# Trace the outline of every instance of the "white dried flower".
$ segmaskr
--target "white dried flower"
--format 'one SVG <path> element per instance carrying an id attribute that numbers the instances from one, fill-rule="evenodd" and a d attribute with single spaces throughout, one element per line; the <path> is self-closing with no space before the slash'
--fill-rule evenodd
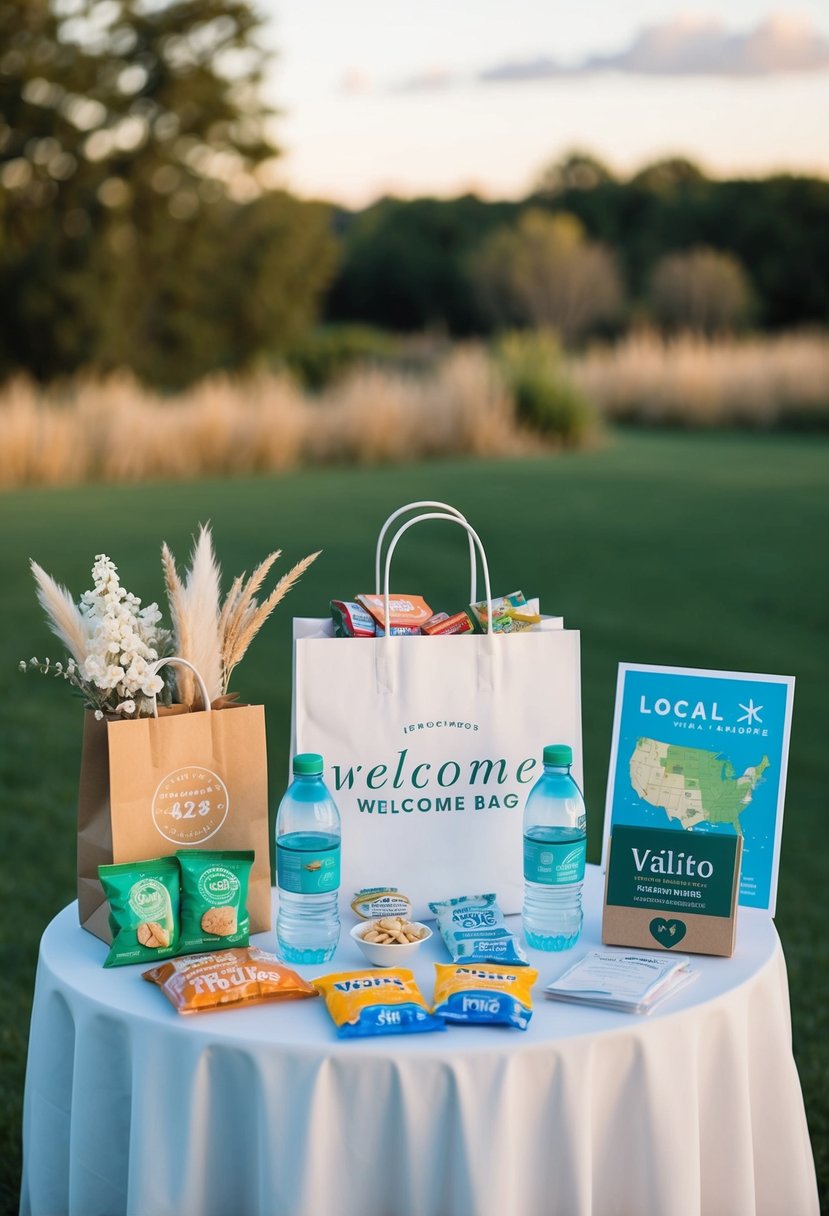
<path id="1" fill-rule="evenodd" d="M 110 688 L 116 688 L 123 682 L 125 673 L 123 667 L 116 665 L 111 665 L 107 668 L 105 685 Z"/>
<path id="2" fill-rule="evenodd" d="M 160 627 L 161 615 L 156 602 L 141 608 L 141 600 L 121 586 L 117 568 L 107 554 L 97 554 L 92 571 L 93 587 L 83 593 L 76 608 L 65 588 L 61 590 L 59 608 L 64 609 L 66 600 L 75 618 L 72 634 L 82 636 L 83 644 L 75 649 L 67 642 L 72 655 L 63 662 L 39 661 L 36 656 L 20 663 L 20 669 L 36 668 L 43 673 L 68 680 L 82 695 L 98 722 L 108 714 L 117 713 L 123 717 L 140 716 L 149 712 L 148 700 L 163 690 L 163 679 L 152 674 L 152 666 L 169 646 L 171 634 Z M 53 582 L 44 572 L 33 566 L 40 585 Z M 51 606 L 56 594 L 50 593 L 47 609 L 54 621 L 57 612 Z M 67 629 L 55 631 L 66 642 Z"/>
<path id="3" fill-rule="evenodd" d="M 104 691 L 115 690 L 120 698 L 132 701 L 137 694 L 151 695 L 161 689 L 163 682 L 150 677 L 149 668 L 158 658 L 159 632 L 156 627 L 161 618 L 156 604 L 151 604 L 141 611 L 139 598 L 121 587 L 115 565 L 105 554 L 99 554 L 93 568 L 94 587 L 83 595 L 81 609 L 90 627 L 89 652 L 83 666 L 83 677 Z"/>

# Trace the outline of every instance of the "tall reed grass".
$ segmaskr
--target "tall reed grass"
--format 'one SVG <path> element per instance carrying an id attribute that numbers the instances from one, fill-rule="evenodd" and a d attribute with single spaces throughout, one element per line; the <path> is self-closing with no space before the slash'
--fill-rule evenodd
<path id="1" fill-rule="evenodd" d="M 790 334 L 742 339 L 707 339 L 691 335 L 666 338 L 649 332 L 631 335 L 617 344 L 595 347 L 570 362 L 570 377 L 608 420 L 675 425 L 689 427 L 735 426 L 751 428 L 829 429 L 829 336 L 825 333 Z"/>
<path id="2" fill-rule="evenodd" d="M 829 334 L 817 333 L 733 340 L 686 336 L 669 339 L 642 332 L 571 358 L 544 363 L 543 383 L 532 382 L 534 404 L 545 406 L 543 418 L 521 406 L 522 380 L 504 364 L 503 351 L 489 355 L 480 345 L 461 345 L 435 359 L 431 371 L 367 364 L 351 369 L 317 396 L 304 392 L 288 374 L 238 379 L 214 376 L 175 398 L 159 398 L 124 374 L 101 380 L 78 380 L 59 389 L 41 390 L 25 379 L 12 380 L 0 392 L 0 487 L 97 481 L 122 482 L 278 471 L 313 463 L 391 463 L 438 456 L 507 456 L 593 443 L 598 420 L 696 427 L 829 428 Z"/>
<path id="3" fill-rule="evenodd" d="M 262 376 L 249 379 L 211 378 L 178 398 L 160 399 L 126 375 L 74 383 L 59 392 L 38 390 L 31 382 L 16 379 L 0 394 L 0 487 L 97 481 L 123 482 L 286 470 L 307 463 L 359 463 L 398 462 L 439 455 L 515 455 L 539 449 L 542 441 L 517 422 L 514 404 L 493 364 L 481 348 L 457 347 L 430 375 L 420 376 L 370 367 L 358 368 L 318 397 L 305 395 L 288 376 Z"/>

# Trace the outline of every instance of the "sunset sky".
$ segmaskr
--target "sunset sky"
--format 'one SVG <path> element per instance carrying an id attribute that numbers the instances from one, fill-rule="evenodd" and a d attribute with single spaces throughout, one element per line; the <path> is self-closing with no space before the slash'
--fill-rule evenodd
<path id="1" fill-rule="evenodd" d="M 719 18 L 710 2 L 674 4 L 661 0 L 586 0 L 579 5 L 552 0 L 419 0 L 416 5 L 387 0 L 275 0 L 264 9 L 274 15 L 267 35 L 277 54 L 267 94 L 281 112 L 274 129 L 283 152 L 279 181 L 296 192 L 360 206 L 385 193 L 451 195 L 471 189 L 487 197 L 518 197 L 527 191 L 543 166 L 574 147 L 588 149 L 622 174 L 664 155 L 685 154 L 715 175 L 757 175 L 774 169 L 829 172 L 829 2 L 809 0 L 794 7 L 770 6 L 756 0 L 728 0 Z"/>

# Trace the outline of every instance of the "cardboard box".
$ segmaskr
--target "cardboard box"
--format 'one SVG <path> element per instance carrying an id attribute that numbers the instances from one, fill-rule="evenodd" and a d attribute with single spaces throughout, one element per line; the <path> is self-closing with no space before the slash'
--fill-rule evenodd
<path id="1" fill-rule="evenodd" d="M 669 950 L 677 947 L 682 952 L 732 956 L 734 950 L 742 841 L 741 835 L 617 825 L 612 832 L 606 876 L 602 934 L 603 944 Z"/>

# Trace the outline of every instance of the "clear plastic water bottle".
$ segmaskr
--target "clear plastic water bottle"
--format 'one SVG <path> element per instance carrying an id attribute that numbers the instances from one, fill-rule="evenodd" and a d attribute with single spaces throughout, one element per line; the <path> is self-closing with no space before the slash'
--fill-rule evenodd
<path id="1" fill-rule="evenodd" d="M 279 903 L 276 930 L 279 953 L 287 963 L 314 964 L 328 961 L 334 954 L 340 935 L 339 907 L 341 825 L 338 809 L 322 778 L 323 758 L 316 753 L 302 753 L 293 758 L 293 779 L 281 801 L 276 815 L 276 854 Z"/>
<path id="2" fill-rule="evenodd" d="M 533 948 L 550 951 L 564 950 L 573 946 L 580 935 L 583 918 L 581 903 L 586 851 L 586 812 L 583 796 L 571 774 L 572 750 L 568 745 L 551 745 L 543 749 L 544 772 L 529 793 L 523 817 L 524 847 L 524 890 L 523 923 L 527 944 Z"/>

